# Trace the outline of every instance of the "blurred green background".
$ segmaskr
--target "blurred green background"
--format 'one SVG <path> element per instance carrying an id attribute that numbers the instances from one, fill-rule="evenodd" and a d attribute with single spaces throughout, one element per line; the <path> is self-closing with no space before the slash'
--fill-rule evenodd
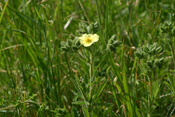
<path id="1" fill-rule="evenodd" d="M 121 116 L 143 116 L 156 117 L 175 116 L 175 70 L 174 55 L 175 41 L 173 29 L 175 29 L 175 4 L 175 0 L 14 0 L 1 0 L 0 3 L 0 116 L 4 117 L 7 116 L 40 116 L 59 116 L 75 117 L 82 116 L 102 116 L 106 117 Z M 89 25 L 94 22 L 99 22 L 100 29 L 97 33 L 100 37 L 98 42 L 92 47 L 94 60 L 93 65 L 93 84 L 88 84 L 89 78 L 88 51 L 83 46 L 76 52 L 68 51 L 62 54 L 61 46 L 61 42 L 65 42 L 72 39 L 70 35 L 79 36 L 77 31 L 81 22 Z M 108 41 L 115 33 L 116 39 L 123 44 L 117 47 L 115 52 L 106 52 Z M 88 97 L 89 92 L 88 87 L 91 85 L 93 86 L 92 97 Z M 168 32 L 162 34 L 160 30 L 160 26 L 165 27 Z M 143 52 L 145 57 L 141 58 L 137 57 L 136 49 L 139 55 Z M 87 58 L 87 62 L 82 60 L 79 54 L 81 54 Z M 162 25 L 166 22 L 169 22 L 173 24 Z M 155 63 L 158 67 L 150 67 Z M 154 49 L 153 54 L 150 54 L 151 49 Z M 146 54 L 148 49 L 149 56 Z M 160 63 L 156 64 L 156 60 Z M 161 50 L 157 49 L 159 46 Z"/>

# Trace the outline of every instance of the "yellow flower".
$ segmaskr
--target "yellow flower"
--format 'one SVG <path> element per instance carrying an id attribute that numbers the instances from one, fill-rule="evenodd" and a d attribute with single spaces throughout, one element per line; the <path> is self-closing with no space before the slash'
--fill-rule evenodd
<path id="1" fill-rule="evenodd" d="M 80 42 L 80 43 L 86 47 L 91 46 L 93 43 L 98 41 L 99 40 L 99 36 L 96 34 L 83 34 L 80 38 L 79 36 Z"/>

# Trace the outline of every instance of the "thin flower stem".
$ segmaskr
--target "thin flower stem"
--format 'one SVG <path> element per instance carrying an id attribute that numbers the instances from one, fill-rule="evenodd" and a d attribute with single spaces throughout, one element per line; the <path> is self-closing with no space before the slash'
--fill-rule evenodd
<path id="1" fill-rule="evenodd" d="M 152 78 L 154 78 L 154 72 L 152 72 L 152 77 L 150 77 L 150 95 L 152 99 Z"/>
<path id="2" fill-rule="evenodd" d="M 150 95 L 152 98 L 152 78 L 150 78 Z"/>
<path id="3" fill-rule="evenodd" d="M 28 100 L 21 102 L 15 105 L 11 105 L 7 107 L 4 107 L 0 108 L 0 110 L 5 110 L 9 109 L 14 108 L 20 105 L 20 104 L 31 103 L 35 104 L 39 106 L 39 104 L 31 100 Z"/>
<path id="4" fill-rule="evenodd" d="M 76 53 L 82 58 L 82 59 L 86 61 L 86 58 L 79 52 Z"/>
<path id="5" fill-rule="evenodd" d="M 90 52 L 90 65 L 89 70 L 90 78 L 89 82 L 90 86 L 90 92 L 89 93 L 91 99 L 92 88 L 92 84 L 91 86 L 92 81 L 93 69 L 93 59 L 91 51 Z"/>
<path id="6" fill-rule="evenodd" d="M 82 4 L 80 0 L 78 0 L 80 6 L 83 11 L 84 14 L 87 19 L 88 23 L 90 23 L 90 20 Z"/>
<path id="7" fill-rule="evenodd" d="M 172 51 L 173 63 L 174 66 L 173 66 L 175 69 L 175 55 L 173 45 L 172 43 L 170 44 Z"/>

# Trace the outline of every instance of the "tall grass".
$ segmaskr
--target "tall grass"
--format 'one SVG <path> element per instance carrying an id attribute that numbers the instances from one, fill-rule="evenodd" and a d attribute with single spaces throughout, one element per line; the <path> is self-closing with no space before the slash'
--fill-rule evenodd
<path id="1" fill-rule="evenodd" d="M 158 116 L 175 116 L 175 62 L 175 55 L 174 51 L 175 45 L 175 20 L 175 0 L 166 1 L 162 0 L 158 1 L 142 0 L 88 0 L 45 0 L 41 1 L 37 0 L 1 0 L 0 3 L 0 116 L 63 116 L 72 117 L 84 116 L 89 117 L 108 116 L 112 117 L 119 116 L 127 116 L 131 117 L 142 116 L 147 117 Z M 67 44 L 66 47 L 69 46 L 69 42 L 73 40 L 74 36 L 78 37 L 82 36 L 77 32 L 83 28 L 78 24 L 82 23 L 87 27 L 94 22 L 99 22 L 99 31 L 95 33 L 100 37 L 98 42 L 89 47 L 79 47 L 77 51 L 70 50 L 62 52 L 62 44 Z M 112 49 L 108 48 L 110 39 L 114 39 L 119 44 Z"/>

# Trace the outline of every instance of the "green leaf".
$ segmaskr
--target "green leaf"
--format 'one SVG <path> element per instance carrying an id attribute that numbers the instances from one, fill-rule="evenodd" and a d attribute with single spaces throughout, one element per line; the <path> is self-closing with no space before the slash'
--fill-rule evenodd
<path id="1" fill-rule="evenodd" d="M 105 87 L 107 82 L 107 78 L 106 81 L 103 82 L 103 83 L 94 97 L 93 100 L 94 101 L 98 98 Z"/>
<path id="2" fill-rule="evenodd" d="M 83 107 L 82 106 L 84 117 L 90 117 L 90 115 L 87 109 Z"/>
<path id="3" fill-rule="evenodd" d="M 83 101 L 74 101 L 76 102 L 72 102 L 72 104 L 79 105 L 89 105 L 89 102 Z"/>

